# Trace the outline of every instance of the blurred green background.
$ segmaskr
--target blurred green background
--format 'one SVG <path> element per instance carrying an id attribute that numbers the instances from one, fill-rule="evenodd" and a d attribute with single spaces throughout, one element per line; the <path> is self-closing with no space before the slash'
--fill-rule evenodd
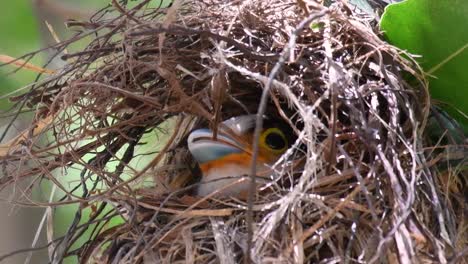
<path id="1" fill-rule="evenodd" d="M 18 57 L 30 52 L 46 47 L 55 42 L 45 23 L 46 20 L 63 41 L 74 33 L 66 30 L 64 22 L 68 19 L 86 20 L 94 11 L 101 7 L 105 7 L 111 1 L 107 0 L 82 0 L 78 1 L 70 0 L 19 0 L 17 1 L 3 1 L 0 4 L 1 13 L 0 18 L 0 54 L 2 54 L 14 57 Z M 32 82 L 36 78 L 36 73 L 26 70 L 22 70 L 12 73 L 17 68 L 10 66 L 5 66 L 0 68 L 0 93 L 4 95 Z M 46 51 L 35 57 L 31 62 L 39 66 L 43 65 L 50 54 Z M 10 106 L 7 100 L 0 101 L 0 109 L 5 110 Z"/>
<path id="2" fill-rule="evenodd" d="M 55 42 L 45 22 L 47 20 L 62 41 L 74 34 L 65 28 L 66 19 L 85 20 L 99 8 L 104 7 L 109 4 L 110 0 L 18 0 L 16 1 L 1 1 L 0 6 L 1 13 L 0 18 L 0 55 L 6 55 L 17 58 L 30 52 L 46 47 Z M 34 237 L 38 231 L 38 227 L 45 212 L 45 208 L 24 208 L 12 205 L 7 202 L 18 195 L 18 191 L 9 190 L 0 193 L 2 201 L 0 205 L 0 256 L 7 254 L 15 250 L 31 247 Z M 0 101 L 0 110 L 2 114 L 0 121 L 0 134 L 4 132 L 11 120 L 8 116 L 8 109 L 12 108 L 12 103 L 5 97 L 27 85 L 36 79 L 37 73 L 27 70 L 19 70 L 11 65 L 0 67 L 0 93 L 2 97 Z M 56 234 L 64 233 L 74 216 L 68 208 L 62 208 L 54 211 L 55 229 Z M 46 250 L 29 255 L 24 253 L 6 259 L 4 263 L 24 263 L 29 256 L 31 263 L 49 263 Z M 14 122 L 3 142 L 13 137 L 27 125 L 30 116 L 24 115 Z M 53 51 L 46 51 L 39 54 L 30 61 L 40 67 L 46 62 Z M 50 194 L 50 186 L 45 186 L 43 191 L 35 190 L 35 198 L 46 201 Z M 40 234 L 37 246 L 41 246 L 46 243 L 44 227 Z M 60 67 L 61 61 L 54 61 L 49 68 Z M 67 263 L 76 263 L 74 259 L 69 259 Z M 74 48 L 80 49 L 79 45 Z"/>
<path id="3" fill-rule="evenodd" d="M 17 58 L 34 51 L 47 47 L 56 42 L 46 24 L 46 20 L 61 40 L 65 40 L 72 36 L 75 32 L 66 28 L 65 23 L 68 19 L 81 20 L 86 20 L 99 9 L 109 5 L 110 0 L 20 0 L 16 1 L 3 1 L 0 5 L 2 12 L 0 16 L 0 33 L 2 37 L 0 44 L 0 55 L 5 55 Z M 26 187 L 27 183 L 20 183 L 18 189 L 5 191 L 0 193 L 0 209 L 4 213 L 0 213 L 0 257 L 13 251 L 32 247 L 33 241 L 37 235 L 38 240 L 34 247 L 42 246 L 47 244 L 45 224 L 39 228 L 47 208 L 26 208 L 12 205 L 7 202 L 22 194 L 19 190 Z M 4 132 L 11 120 L 9 110 L 13 105 L 7 98 L 19 91 L 26 91 L 22 88 L 35 81 L 37 73 L 27 70 L 19 70 L 13 66 L 7 65 L 0 68 L 0 110 L 2 114 L 0 121 L 0 133 Z M 55 238 L 63 236 L 73 221 L 78 204 L 53 208 L 53 226 Z M 18 254 L 5 260 L 5 263 L 48 263 L 47 248 L 39 251 Z M 79 172 L 84 168 L 77 166 L 73 166 L 65 170 L 58 169 L 53 172 L 65 187 L 72 189 L 80 180 Z M 147 143 L 135 147 L 135 153 L 155 153 L 158 149 L 161 142 L 165 140 L 165 135 L 158 132 L 147 134 L 141 141 Z M 13 124 L 3 142 L 13 137 L 20 131 L 27 127 L 31 115 L 26 114 L 21 116 Z M 34 200 L 45 202 L 49 201 L 51 194 L 51 185 L 47 181 L 43 181 L 40 188 L 34 188 L 33 193 Z M 43 66 L 55 51 L 45 50 L 29 61 L 37 66 Z M 130 162 L 129 166 L 136 168 L 144 167 L 152 158 L 151 154 L 147 156 L 142 155 Z M 46 68 L 51 69 L 57 69 L 66 62 L 56 59 Z M 80 224 L 87 222 L 92 209 L 86 208 L 83 213 Z M 84 48 L 86 40 L 68 49 L 68 53 Z M 86 241 L 90 232 L 89 231 L 75 243 L 73 248 Z M 107 226 L 115 225 L 123 220 L 115 216 Z M 63 197 L 63 192 L 57 190 L 53 196 L 55 201 Z M 67 258 L 64 263 L 77 263 L 76 258 Z M 159 6 L 160 0 L 155 0 L 150 2 L 149 6 Z M 129 8 L 138 3 L 136 0 L 128 3 Z M 162 129 L 170 129 L 171 125 L 169 121 Z M 85 155 L 84 160 L 91 158 Z M 145 185 L 149 181 L 140 183 Z"/>

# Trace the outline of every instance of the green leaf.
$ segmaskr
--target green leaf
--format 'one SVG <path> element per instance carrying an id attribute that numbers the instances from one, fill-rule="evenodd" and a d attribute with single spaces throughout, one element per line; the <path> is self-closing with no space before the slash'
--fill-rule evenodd
<path id="1" fill-rule="evenodd" d="M 468 1 L 462 0 L 443 1 L 439 0 L 408 0 L 403 2 L 389 5 L 383 14 L 380 25 L 390 43 L 413 54 L 422 55 L 417 60 L 428 75 L 429 87 L 432 98 L 442 103 L 439 105 L 450 114 L 468 131 L 468 121 L 467 117 L 468 107 Z"/>

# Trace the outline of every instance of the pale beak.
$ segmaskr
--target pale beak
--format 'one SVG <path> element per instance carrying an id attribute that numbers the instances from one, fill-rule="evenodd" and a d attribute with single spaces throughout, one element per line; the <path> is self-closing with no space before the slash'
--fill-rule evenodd
<path id="1" fill-rule="evenodd" d="M 238 153 L 242 152 L 241 148 L 237 142 L 231 138 L 223 134 L 218 133 L 216 140 L 213 140 L 213 132 L 209 129 L 199 129 L 192 132 L 188 138 L 188 147 L 193 156 L 200 164 L 214 160 L 216 160 L 224 156 L 231 154 Z"/>
<path id="2" fill-rule="evenodd" d="M 209 129 L 199 129 L 192 132 L 189 136 L 187 141 L 189 149 L 192 155 L 197 161 L 200 164 L 218 159 L 224 156 L 245 151 L 242 143 L 241 143 L 233 137 L 238 136 L 240 136 L 254 125 L 255 115 L 246 115 L 244 116 L 234 117 L 223 122 L 224 125 L 230 129 L 234 136 L 229 136 L 221 126 L 218 130 L 216 141 L 213 137 L 213 132 Z"/>

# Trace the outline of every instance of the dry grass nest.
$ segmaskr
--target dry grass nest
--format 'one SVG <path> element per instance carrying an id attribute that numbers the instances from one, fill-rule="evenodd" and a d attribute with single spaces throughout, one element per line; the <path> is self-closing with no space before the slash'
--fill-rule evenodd
<path id="1" fill-rule="evenodd" d="M 408 55 L 382 41 L 372 19 L 340 2 L 327 6 L 311 1 L 273 0 L 232 1 L 212 0 L 175 2 L 169 7 L 150 7 L 147 0 L 139 2 L 131 8 L 116 1 L 96 14 L 87 22 L 72 21 L 69 26 L 79 30 L 75 37 L 54 46 L 67 64 L 55 74 L 41 79 L 28 91 L 11 99 L 17 103 L 17 112 L 35 111 L 34 123 L 18 148 L 11 148 L 3 160 L 1 186 L 6 188 L 29 179 L 29 190 L 43 180 L 51 181 L 64 194 L 49 206 L 55 207 L 72 203 L 80 204 L 66 235 L 50 239 L 47 247 L 54 262 L 75 254 L 82 263 L 235 263 L 248 260 L 257 263 L 442 263 L 463 261 L 467 243 L 466 205 L 457 175 L 438 173 L 433 153 L 423 137 L 430 104 L 423 74 Z M 196 184 L 196 166 L 188 153 L 185 140 L 190 130 L 203 126 L 215 127 L 226 118 L 247 113 L 275 115 L 289 123 L 298 139 L 272 168 L 270 182 L 246 200 L 213 196 L 197 197 L 190 192 Z M 63 54 L 66 48 L 84 37 L 92 37 L 88 46 L 80 52 Z M 81 179 L 68 188 L 68 171 L 79 170 Z M 86 243 L 77 247 L 72 245 L 89 230 L 93 231 Z M 32 203 L 26 194 L 15 202 L 22 204 Z M 116 216 L 125 219 L 119 224 L 109 224 Z M 147 162 L 133 163 L 144 157 Z"/>

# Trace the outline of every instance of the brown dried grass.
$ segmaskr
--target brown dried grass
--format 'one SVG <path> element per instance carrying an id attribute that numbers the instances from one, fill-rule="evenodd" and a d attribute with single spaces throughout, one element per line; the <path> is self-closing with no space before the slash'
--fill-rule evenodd
<path id="1" fill-rule="evenodd" d="M 425 142 L 423 135 L 429 107 L 427 88 L 421 71 L 408 55 L 381 40 L 373 22 L 340 2 L 327 7 L 312 1 L 238 1 L 206 0 L 174 3 L 170 8 L 148 8 L 144 0 L 131 10 L 113 0 L 113 6 L 100 11 L 88 22 L 74 22 L 69 25 L 82 31 L 74 38 L 54 46 L 59 52 L 86 35 L 94 38 L 83 51 L 61 56 L 69 63 L 57 73 L 40 81 L 29 91 L 12 99 L 18 103 L 18 111 L 35 111 L 35 125 L 48 120 L 49 126 L 41 132 L 54 138 L 44 145 L 38 144 L 39 132 L 32 133 L 4 155 L 2 187 L 7 188 L 24 179 L 47 179 L 68 194 L 52 206 L 79 202 L 80 208 L 67 235 L 50 241 L 49 250 L 54 261 L 76 254 L 82 263 L 209 263 L 236 263 L 247 260 L 257 263 L 349 263 L 353 262 L 376 263 L 443 263 L 461 261 L 466 251 L 466 209 L 461 195 L 464 188 L 445 188 L 429 160 L 432 154 L 424 151 Z M 194 167 L 183 141 L 192 128 L 203 125 L 215 127 L 220 120 L 240 114 L 257 113 L 261 116 L 266 110 L 288 120 L 298 137 L 297 141 L 275 166 L 269 183 L 261 192 L 243 200 L 192 196 Z M 142 167 L 129 166 L 140 144 L 150 144 L 144 137 L 169 121 L 173 126 L 158 153 L 137 153 L 151 157 L 151 162 Z M 81 181 L 71 190 L 65 187 L 53 172 L 77 166 L 81 167 Z M 71 246 L 92 223 L 98 223 L 90 240 L 78 249 L 72 250 Z M 119 214 L 126 220 L 122 225 L 106 228 L 106 222 Z M 94 208 L 89 223 L 79 224 L 84 208 Z M 143 187 L 138 182 L 151 177 L 155 186 Z M 118 16 L 108 16 L 108 10 L 118 10 Z M 94 181 L 88 188 L 84 181 Z"/>

